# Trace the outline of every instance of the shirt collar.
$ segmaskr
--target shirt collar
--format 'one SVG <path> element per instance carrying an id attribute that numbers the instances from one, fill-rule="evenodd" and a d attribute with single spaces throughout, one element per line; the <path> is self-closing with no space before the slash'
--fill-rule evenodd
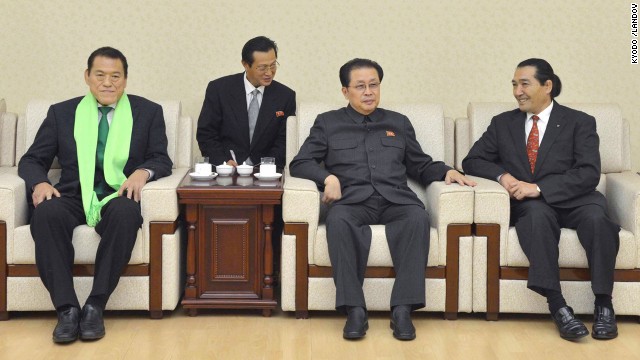
<path id="1" fill-rule="evenodd" d="M 254 85 L 249 82 L 246 76 L 246 72 L 244 72 L 243 77 L 245 89 L 245 93 L 246 95 L 250 95 L 253 91 L 254 89 L 258 89 L 258 91 L 262 94 L 264 94 L 265 86 L 260 86 L 256 88 Z"/>
<path id="2" fill-rule="evenodd" d="M 364 120 L 365 115 L 362 114 L 353 109 L 349 103 L 346 108 L 346 111 L 348 115 L 354 122 L 359 124 L 363 122 Z M 373 112 L 368 115 L 372 122 L 376 122 L 382 119 L 383 115 L 381 110 L 377 107 Z"/>
<path id="3" fill-rule="evenodd" d="M 550 117 L 551 112 L 554 104 L 554 101 L 552 100 L 549 106 L 548 106 L 542 111 L 538 114 L 537 114 L 539 118 L 538 122 L 542 121 L 543 123 L 547 123 Z M 527 121 L 531 119 L 531 117 L 536 114 L 534 114 L 530 112 L 527 112 Z"/>

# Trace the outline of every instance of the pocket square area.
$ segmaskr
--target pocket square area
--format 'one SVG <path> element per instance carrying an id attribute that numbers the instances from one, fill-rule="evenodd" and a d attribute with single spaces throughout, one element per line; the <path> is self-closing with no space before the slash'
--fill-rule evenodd
<path id="1" fill-rule="evenodd" d="M 280 117 L 284 116 L 284 112 L 282 111 L 276 111 L 276 117 Z"/>

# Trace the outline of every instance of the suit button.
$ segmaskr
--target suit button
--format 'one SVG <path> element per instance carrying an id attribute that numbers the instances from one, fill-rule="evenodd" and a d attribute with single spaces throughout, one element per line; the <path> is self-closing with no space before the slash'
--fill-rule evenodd
<path id="1" fill-rule="evenodd" d="M 376 165 L 374 165 L 370 166 L 374 169 L 376 168 Z"/>
<path id="2" fill-rule="evenodd" d="M 369 148 L 370 153 L 372 150 L 373 152 L 373 148 Z"/>

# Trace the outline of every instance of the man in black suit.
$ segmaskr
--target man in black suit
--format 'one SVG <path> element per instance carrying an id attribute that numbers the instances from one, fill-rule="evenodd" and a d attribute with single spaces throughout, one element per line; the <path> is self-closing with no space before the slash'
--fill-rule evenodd
<path id="1" fill-rule="evenodd" d="M 339 72 L 343 95 L 349 103 L 347 107 L 319 115 L 299 152 L 290 165 L 291 175 L 315 181 L 319 188 L 324 188 L 323 202 L 331 204 L 326 221 L 327 237 L 336 291 L 336 309 L 348 314 L 342 337 L 349 339 L 363 338 L 368 328 L 366 306 L 362 288 L 371 241 L 371 224 L 385 224 L 385 230 L 396 274 L 395 282 L 390 302 L 392 310 L 391 322 L 394 338 L 411 341 L 416 335 L 410 316 L 411 311 L 425 306 L 425 288 L 424 275 L 429 247 L 429 224 L 424 205 L 407 185 L 407 175 L 425 185 L 437 181 L 445 180 L 447 184 L 454 182 L 473 185 L 474 183 L 442 162 L 436 161 L 422 151 L 408 117 L 398 113 L 378 108 L 383 70 L 376 62 L 365 59 L 353 59 L 342 66 Z"/>
<path id="2" fill-rule="evenodd" d="M 295 91 L 274 80 L 275 74 L 279 65 L 277 61 L 277 46 L 273 41 L 263 36 L 259 36 L 248 41 L 242 49 L 242 64 L 246 72 L 223 77 L 210 82 L 207 88 L 201 112 L 198 120 L 197 139 L 202 155 L 208 158 L 214 164 L 220 164 L 225 161 L 234 166 L 238 165 L 232 158 L 231 151 L 235 152 L 236 159 L 240 163 L 245 162 L 250 165 L 259 164 L 261 157 L 275 157 L 277 166 L 282 169 L 285 163 L 286 129 L 286 120 L 288 116 L 295 115 L 296 106 Z"/>
<path id="3" fill-rule="evenodd" d="M 618 336 L 611 295 L 613 288 L 615 263 L 619 244 L 619 226 L 609 219 L 606 212 L 606 198 L 595 189 L 600 179 L 599 139 L 594 117 L 561 105 L 554 101 L 561 91 L 561 81 L 547 61 L 533 58 L 523 61 L 517 66 L 513 80 L 513 93 L 519 108 L 493 117 L 487 130 L 473 146 L 462 164 L 466 173 L 496 180 L 508 191 L 511 198 L 511 222 L 515 227 L 522 248 L 530 262 L 528 284 L 530 289 L 546 297 L 550 311 L 563 339 L 578 339 L 589 334 L 583 322 L 576 318 L 562 295 L 559 281 L 558 244 L 562 227 L 575 229 L 582 245 L 586 249 L 595 301 L 594 320 L 592 336 L 597 339 L 610 339 Z"/>
<path id="4" fill-rule="evenodd" d="M 53 340 L 58 343 L 72 342 L 79 337 L 84 340 L 99 339 L 105 335 L 102 313 L 123 269 L 129 261 L 142 220 L 140 205 L 141 189 L 149 181 L 170 175 L 172 163 L 167 154 L 167 141 L 162 107 L 142 97 L 124 94 L 127 81 L 127 60 L 121 52 L 108 46 L 96 50 L 89 56 L 85 79 L 91 94 L 52 105 L 38 132 L 32 145 L 19 162 L 19 175 L 25 180 L 29 202 L 33 204 L 30 229 L 36 246 L 36 261 L 41 279 L 49 292 L 58 315 L 58 322 L 53 334 Z M 91 293 L 81 310 L 73 285 L 72 269 L 74 260 L 72 238 L 74 227 L 89 223 L 101 237 L 96 256 L 94 280 Z M 55 156 L 61 165 L 60 182 L 53 187 L 47 175 Z"/>

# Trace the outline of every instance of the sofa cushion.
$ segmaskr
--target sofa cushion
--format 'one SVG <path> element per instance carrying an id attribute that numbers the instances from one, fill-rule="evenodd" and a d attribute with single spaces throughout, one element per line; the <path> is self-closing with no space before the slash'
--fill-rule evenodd
<path id="1" fill-rule="evenodd" d="M 31 234 L 29 224 L 15 229 L 13 240 L 7 243 L 7 260 L 8 264 L 35 264 L 35 245 Z M 94 229 L 86 225 L 82 225 L 75 228 L 73 234 L 73 244 L 75 251 L 75 264 L 94 264 L 97 250 L 100 240 L 100 236 L 96 233 Z M 138 229 L 136 242 L 134 246 L 129 264 L 140 264 L 148 262 L 148 257 L 143 253 L 145 239 L 143 238 L 142 231 Z"/>
<path id="2" fill-rule="evenodd" d="M 370 251 L 367 266 L 381 266 L 392 267 L 393 265 L 388 245 L 386 238 L 384 225 L 371 225 L 372 234 L 372 238 Z M 328 250 L 328 246 L 326 232 L 326 225 L 320 224 L 314 238 L 313 250 L 313 254 L 310 254 L 310 264 L 321 266 L 331 266 Z M 430 246 L 427 266 L 433 266 L 446 265 L 442 263 L 438 263 L 439 255 L 439 242 L 437 229 L 432 227 L 430 230 Z"/>
<path id="3" fill-rule="evenodd" d="M 563 228 L 561 232 L 559 248 L 560 250 L 559 263 L 560 267 L 573 268 L 588 268 L 586 253 L 579 241 L 576 231 L 571 229 Z M 620 230 L 620 246 L 616 261 L 616 269 L 634 269 L 637 263 L 637 247 L 635 239 L 632 233 L 626 230 Z M 506 262 L 502 261 L 503 266 L 529 267 L 529 262 L 520 246 L 515 227 L 509 228 L 509 234 L 505 252 L 507 257 Z"/>

